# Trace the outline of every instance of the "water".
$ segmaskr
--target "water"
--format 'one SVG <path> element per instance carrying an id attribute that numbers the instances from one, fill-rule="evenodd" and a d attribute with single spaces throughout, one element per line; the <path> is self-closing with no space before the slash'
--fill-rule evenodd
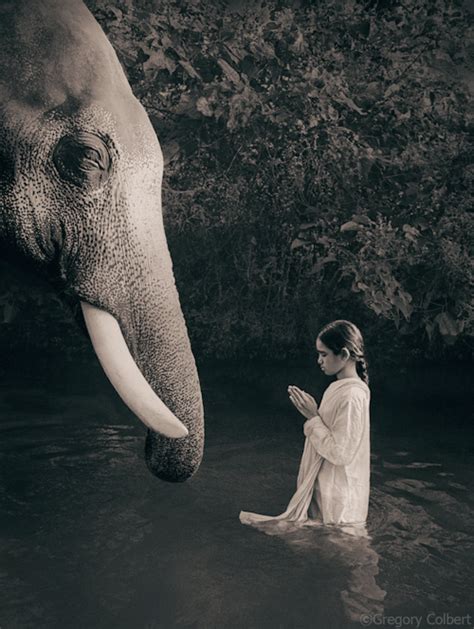
<path id="1" fill-rule="evenodd" d="M 286 400 L 285 389 L 289 382 L 307 387 L 314 374 L 278 369 L 246 383 L 209 369 L 201 375 L 208 421 L 204 464 L 194 479 L 182 485 L 163 484 L 148 473 L 143 460 L 144 431 L 118 400 L 96 365 L 54 365 L 45 370 L 6 376 L 0 389 L 0 527 L 1 553 L 0 576 L 0 625 L 3 629 L 30 628 L 222 628 L 355 628 L 371 621 L 373 626 L 448 627 L 450 617 L 464 617 L 457 626 L 473 626 L 472 578 L 474 513 L 472 490 L 474 468 L 469 440 L 472 430 L 461 385 L 449 393 L 445 380 L 425 382 L 416 396 L 412 379 L 374 387 L 372 414 L 372 489 L 367 535 L 331 527 L 312 529 L 291 525 L 255 528 L 240 525 L 238 514 L 241 509 L 274 515 L 283 511 L 293 492 L 303 441 L 300 422 Z M 324 384 L 317 379 L 314 392 L 319 394 Z"/>

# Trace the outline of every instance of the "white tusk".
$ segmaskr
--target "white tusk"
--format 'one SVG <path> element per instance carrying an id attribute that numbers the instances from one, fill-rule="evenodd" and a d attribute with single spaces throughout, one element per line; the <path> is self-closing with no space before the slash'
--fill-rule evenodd
<path id="1" fill-rule="evenodd" d="M 121 398 L 134 414 L 149 428 L 171 438 L 180 438 L 188 435 L 188 431 L 184 424 L 176 417 L 155 393 L 139 369 L 130 353 L 117 320 L 109 313 L 87 303 L 80 301 L 85 321 L 94 349 L 107 376 Z"/>

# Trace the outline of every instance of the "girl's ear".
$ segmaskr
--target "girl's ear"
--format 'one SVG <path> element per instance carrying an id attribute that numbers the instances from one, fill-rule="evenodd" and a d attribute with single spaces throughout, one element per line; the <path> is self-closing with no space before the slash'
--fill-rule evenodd
<path id="1" fill-rule="evenodd" d="M 348 360 L 350 358 L 350 354 L 349 350 L 345 347 L 344 346 L 341 350 L 340 354 L 341 356 L 344 360 Z"/>

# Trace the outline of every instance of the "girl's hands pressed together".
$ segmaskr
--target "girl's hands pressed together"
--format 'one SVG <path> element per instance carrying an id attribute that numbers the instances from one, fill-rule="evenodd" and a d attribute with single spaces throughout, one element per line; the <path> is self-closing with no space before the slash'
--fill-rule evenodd
<path id="1" fill-rule="evenodd" d="M 288 390 L 290 400 L 301 414 L 308 419 L 314 417 L 318 412 L 318 405 L 315 399 L 309 394 L 303 391 L 294 385 L 289 385 Z"/>

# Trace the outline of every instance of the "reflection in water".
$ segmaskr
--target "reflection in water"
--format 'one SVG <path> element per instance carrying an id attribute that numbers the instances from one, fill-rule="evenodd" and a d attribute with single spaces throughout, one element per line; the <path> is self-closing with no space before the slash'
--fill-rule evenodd
<path id="1" fill-rule="evenodd" d="M 347 619 L 358 622 L 363 614 L 371 616 L 383 614 L 383 601 L 387 593 L 377 585 L 375 578 L 379 571 L 378 565 L 379 556 L 370 544 L 371 540 L 365 525 L 356 524 L 334 525 L 323 525 L 310 520 L 303 523 L 284 520 L 275 520 L 251 525 L 268 535 L 277 536 L 296 553 L 304 555 L 311 554 L 325 563 L 332 565 L 335 572 L 348 573 L 346 588 L 339 593 Z"/>

